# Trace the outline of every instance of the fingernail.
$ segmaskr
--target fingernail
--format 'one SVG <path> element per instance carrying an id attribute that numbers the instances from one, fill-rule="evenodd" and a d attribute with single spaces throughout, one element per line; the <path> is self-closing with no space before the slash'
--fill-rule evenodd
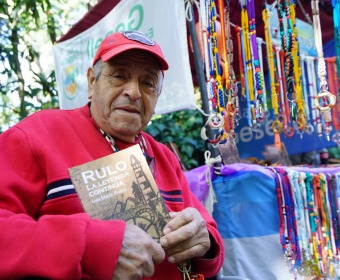
<path id="1" fill-rule="evenodd" d="M 170 228 L 165 228 L 163 231 L 164 236 L 165 235 L 171 232 Z"/>
<path id="2" fill-rule="evenodd" d="M 175 263 L 175 258 L 171 256 L 168 258 L 169 263 L 170 262 L 171 263 Z"/>
<path id="3" fill-rule="evenodd" d="M 177 213 L 175 212 L 169 212 L 170 217 L 173 218 L 175 217 Z"/>
<path id="4" fill-rule="evenodd" d="M 163 247 L 167 245 L 167 241 L 165 237 L 164 239 L 163 236 L 160 240 L 161 247 L 162 245 Z"/>

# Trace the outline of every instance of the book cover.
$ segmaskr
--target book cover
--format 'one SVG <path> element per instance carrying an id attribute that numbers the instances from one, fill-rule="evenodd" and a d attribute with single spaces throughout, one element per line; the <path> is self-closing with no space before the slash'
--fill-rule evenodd
<path id="1" fill-rule="evenodd" d="M 73 184 L 80 199 L 84 209 L 91 217 L 105 220 L 112 219 L 124 220 L 129 223 L 139 226 L 158 242 L 162 234 L 162 230 L 170 218 L 168 211 L 145 158 L 139 144 L 93 161 L 68 169 Z"/>

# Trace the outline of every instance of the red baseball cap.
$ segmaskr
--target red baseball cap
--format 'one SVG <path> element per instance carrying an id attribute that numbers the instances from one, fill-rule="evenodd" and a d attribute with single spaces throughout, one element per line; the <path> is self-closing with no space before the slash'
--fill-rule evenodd
<path id="1" fill-rule="evenodd" d="M 167 62 L 165 59 L 160 47 L 156 42 L 149 38 L 143 33 L 138 31 L 125 31 L 111 34 L 104 39 L 98 49 L 95 56 L 93 61 L 93 65 L 101 58 L 104 62 L 109 60 L 115 56 L 126 51 L 134 49 L 138 49 L 147 51 L 153 55 L 158 61 L 160 66 L 160 70 L 167 70 L 169 67 Z"/>

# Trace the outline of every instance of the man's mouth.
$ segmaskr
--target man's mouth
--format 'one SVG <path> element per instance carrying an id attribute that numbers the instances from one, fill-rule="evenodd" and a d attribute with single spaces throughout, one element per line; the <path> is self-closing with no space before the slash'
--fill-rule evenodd
<path id="1" fill-rule="evenodd" d="M 139 113 L 139 110 L 137 108 L 128 106 L 124 106 L 117 108 L 117 109 L 125 111 L 131 113 Z"/>

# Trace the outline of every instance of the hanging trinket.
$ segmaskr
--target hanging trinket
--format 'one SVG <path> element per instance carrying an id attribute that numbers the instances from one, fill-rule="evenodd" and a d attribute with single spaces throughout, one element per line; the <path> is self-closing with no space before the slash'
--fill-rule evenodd
<path id="1" fill-rule="evenodd" d="M 326 77 L 326 67 L 322 47 L 322 41 L 320 20 L 319 13 L 319 0 L 312 0 L 311 4 L 313 16 L 313 22 L 315 39 L 315 43 L 318 55 L 318 75 L 320 82 L 320 91 L 317 95 L 314 102 L 315 106 L 324 116 L 325 125 L 324 130 L 325 135 L 326 133 L 327 140 L 330 140 L 329 134 L 330 134 L 332 128 L 331 125 L 332 119 L 331 112 L 331 108 L 335 105 L 336 101 L 336 96 L 332 94 L 332 93 L 328 91 L 328 85 Z"/>

